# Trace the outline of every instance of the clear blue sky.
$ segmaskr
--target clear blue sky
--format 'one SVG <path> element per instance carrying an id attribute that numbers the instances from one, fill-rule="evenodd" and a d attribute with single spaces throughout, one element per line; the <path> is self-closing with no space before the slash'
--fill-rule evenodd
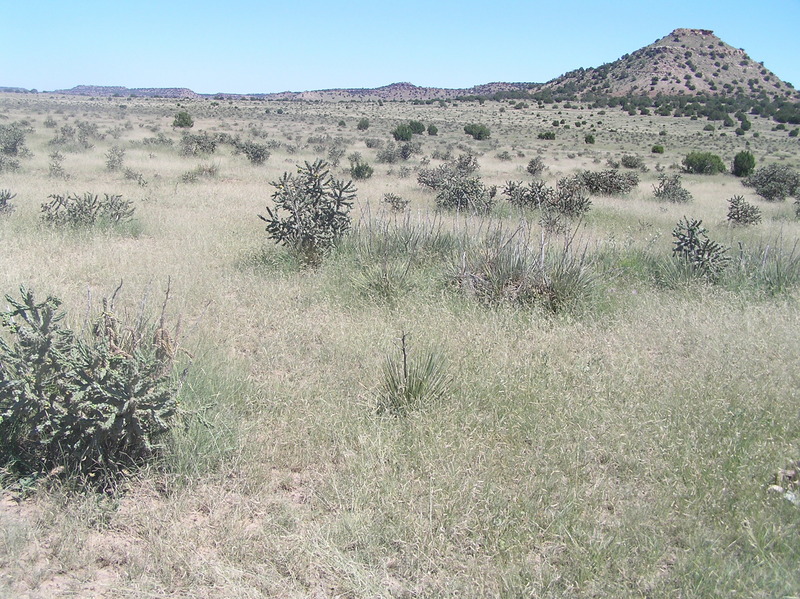
<path id="1" fill-rule="evenodd" d="M 186 87 L 200 93 L 246 93 L 313 90 L 340 87 L 376 87 L 402 81 L 427 86 L 458 88 L 496 81 L 544 82 L 575 68 L 599 66 L 661 38 L 677 27 L 712 29 L 726 43 L 745 50 L 781 78 L 800 88 L 800 0 L 726 1 L 681 0 L 658 2 L 624 0 L 602 3 L 585 0 L 401 1 L 271 1 L 239 0 L 215 1 L 93 0 L 0 0 L 0 85 L 52 90 L 83 84 L 135 87 Z"/>

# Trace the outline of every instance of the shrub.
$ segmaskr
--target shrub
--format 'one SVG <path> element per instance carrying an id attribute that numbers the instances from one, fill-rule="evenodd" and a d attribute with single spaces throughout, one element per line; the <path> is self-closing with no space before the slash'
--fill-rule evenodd
<path id="1" fill-rule="evenodd" d="M 691 152 L 683 159 L 682 164 L 685 171 L 689 173 L 713 175 L 713 174 L 725 172 L 725 168 L 724 164 L 719 156 L 709 152 Z"/>
<path id="2" fill-rule="evenodd" d="M 193 128 L 194 122 L 190 114 L 186 111 L 181 111 L 176 114 L 172 126 L 175 128 L 185 128 L 183 129 Z"/>
<path id="3" fill-rule="evenodd" d="M 117 146 L 112 146 L 105 155 L 106 157 L 106 168 L 110 171 L 116 171 L 122 168 L 125 151 L 124 149 Z"/>
<path id="4" fill-rule="evenodd" d="M 360 131 L 364 131 L 368 129 L 370 124 L 369 119 L 365 118 L 361 118 L 357 123 L 356 128 Z"/>
<path id="5" fill-rule="evenodd" d="M 559 180 L 556 187 L 556 191 L 550 203 L 546 204 L 546 208 L 553 211 L 562 216 L 570 218 L 577 218 L 581 217 L 587 213 L 591 206 L 591 202 L 589 198 L 589 193 L 579 177 L 566 177 Z"/>
<path id="6" fill-rule="evenodd" d="M 362 161 L 360 156 L 356 159 L 351 161 L 350 173 L 353 179 L 360 180 L 368 179 L 373 175 L 374 169 L 367 163 Z"/>
<path id="7" fill-rule="evenodd" d="M 546 167 L 542 158 L 538 156 L 529 161 L 526 168 L 527 172 L 534 177 L 540 176 L 544 171 Z"/>
<path id="8" fill-rule="evenodd" d="M 543 181 L 538 179 L 529 183 L 525 186 L 520 182 L 511 181 L 507 182 L 502 192 L 507 198 L 509 202 L 516 206 L 526 208 L 539 208 L 548 205 L 552 202 L 555 195 L 555 190 Z"/>
<path id="9" fill-rule="evenodd" d="M 658 176 L 659 184 L 653 186 L 654 192 L 654 197 L 659 200 L 669 201 L 675 203 L 683 203 L 691 201 L 693 198 L 689 191 L 682 187 L 680 175 L 677 174 L 669 176 L 662 174 Z"/>
<path id="10" fill-rule="evenodd" d="M 49 165 L 49 176 L 53 178 L 59 178 L 65 180 L 69 180 L 70 176 L 63 167 L 64 156 L 60 152 L 56 150 L 49 155 L 51 162 Z"/>
<path id="11" fill-rule="evenodd" d="M 275 242 L 290 247 L 304 264 L 317 266 L 351 225 L 350 208 L 357 192 L 350 180 L 346 183 L 331 178 L 326 161 L 318 160 L 311 164 L 306 162 L 304 166 L 298 166 L 296 175 L 285 172 L 279 180 L 270 184 L 276 189 L 272 196 L 276 209 L 267 208 L 267 216 L 258 215 L 260 219 L 267 223 L 266 232 Z"/>
<path id="12" fill-rule="evenodd" d="M 376 138 L 365 138 L 364 142 L 367 148 L 372 149 L 380 149 L 384 144 L 383 140 Z"/>
<path id="13" fill-rule="evenodd" d="M 800 175 L 790 167 L 786 165 L 771 164 L 756 170 L 742 182 L 745 185 L 753 188 L 756 193 L 768 201 L 783 201 L 790 196 L 796 196 L 800 188 Z"/>
<path id="14" fill-rule="evenodd" d="M 469 124 L 464 127 L 464 132 L 472 137 L 476 140 L 484 140 L 490 138 L 490 131 L 488 127 L 481 124 Z"/>
<path id="15" fill-rule="evenodd" d="M 410 126 L 404 123 L 396 126 L 391 132 L 392 135 L 395 141 L 410 141 L 412 138 L 414 133 Z"/>
<path id="16" fill-rule="evenodd" d="M 497 154 L 496 157 L 498 160 L 505 161 L 511 161 L 512 157 L 510 153 L 506 150 L 504 150 L 504 151 Z"/>
<path id="17" fill-rule="evenodd" d="M 620 163 L 623 167 L 631 169 L 638 169 L 643 170 L 645 167 L 644 159 L 639 156 L 633 155 L 623 155 L 620 160 Z"/>
<path id="18" fill-rule="evenodd" d="M 731 169 L 733 174 L 738 177 L 747 177 L 752 173 L 755 167 L 755 157 L 750 151 L 741 151 L 735 155 Z"/>
<path id="19" fill-rule="evenodd" d="M 538 133 L 537 138 L 541 140 L 555 140 L 556 136 L 555 132 L 551 131 L 544 131 L 546 132 L 542 132 Z"/>
<path id="20" fill-rule="evenodd" d="M 12 309 L 0 314 L 0 322 L 9 335 L 8 341 L 0 336 L 0 453 L 3 463 L 12 463 L 19 474 L 46 472 L 55 467 L 66 467 L 68 471 L 87 474 L 102 482 L 126 468 L 140 464 L 157 455 L 162 448 L 159 443 L 174 423 L 178 408 L 177 400 L 178 382 L 173 373 L 174 341 L 166 328 L 164 311 L 157 323 L 152 324 L 143 316 L 129 323 L 121 323 L 116 319 L 113 300 L 103 302 L 103 311 L 85 336 L 63 327 L 65 313 L 59 311 L 60 299 L 50 296 L 39 304 L 32 292 L 22 287 L 20 300 L 5 296 Z"/>
<path id="21" fill-rule="evenodd" d="M 130 168 L 126 168 L 123 173 L 124 179 L 134 181 L 141 187 L 147 187 L 147 182 L 142 173 L 135 171 Z"/>
<path id="22" fill-rule="evenodd" d="M 25 138 L 26 126 L 21 123 L 15 122 L 8 125 L 0 125 L 0 154 L 13 157 L 22 155 L 26 152 L 25 143 Z"/>
<path id="23" fill-rule="evenodd" d="M 235 147 L 246 156 L 251 164 L 256 165 L 264 164 L 271 154 L 266 144 L 250 141 L 246 141 L 242 142 L 238 142 Z"/>
<path id="24" fill-rule="evenodd" d="M 584 138 L 584 142 L 587 144 L 593 144 L 595 143 L 595 139 L 594 135 L 590 134 L 586 134 Z"/>
<path id="25" fill-rule="evenodd" d="M 406 208 L 409 203 L 409 200 L 402 197 L 393 193 L 385 193 L 382 199 L 383 202 L 389 205 L 390 209 L 394 212 L 398 212 L 399 213 L 404 212 Z"/>
<path id="26" fill-rule="evenodd" d="M 16 196 L 16 194 L 12 194 L 10 190 L 6 189 L 2 189 L 0 192 L 0 216 L 4 215 L 9 214 L 14 211 L 15 207 L 10 201 Z"/>
<path id="27" fill-rule="evenodd" d="M 594 194 L 609 195 L 626 194 L 631 192 L 639 183 L 639 178 L 635 173 L 623 172 L 613 169 L 596 172 L 588 171 L 583 171 L 577 175 L 581 183 L 589 192 Z"/>
<path id="28" fill-rule="evenodd" d="M 181 154 L 184 156 L 196 156 L 204 154 L 211 154 L 215 152 L 217 144 L 217 140 L 206 132 L 195 134 L 184 132 L 181 141 Z"/>
<path id="29" fill-rule="evenodd" d="M 756 224 L 761 221 L 761 212 L 759 208 L 750 204 L 744 200 L 743 196 L 738 195 L 728 200 L 729 207 L 727 216 L 727 220 L 732 224 L 739 225 L 745 225 Z"/>
<path id="30" fill-rule="evenodd" d="M 411 355 L 407 342 L 407 335 L 403 333 L 400 340 L 399 356 L 389 355 L 384 366 L 383 380 L 378 392 L 377 413 L 382 415 L 405 416 L 411 411 L 436 402 L 444 396 L 449 386 L 449 378 L 446 373 L 443 360 L 439 354 L 430 352 Z"/>
<path id="31" fill-rule="evenodd" d="M 438 128 L 433 124 L 429 124 L 427 128 L 427 134 L 430 136 L 437 136 L 438 134 Z"/>
<path id="32" fill-rule="evenodd" d="M 411 120 L 408 125 L 414 135 L 415 134 L 420 135 L 424 133 L 426 129 L 423 123 L 419 121 L 415 120 Z"/>
<path id="33" fill-rule="evenodd" d="M 665 149 L 663 145 L 657 144 L 653 145 L 651 149 L 651 153 L 662 154 L 664 153 Z"/>
<path id="34" fill-rule="evenodd" d="M 51 200 L 42 204 L 41 209 L 41 218 L 46 224 L 54 226 L 64 226 L 80 228 L 106 224 L 120 224 L 131 220 L 135 210 L 130 200 L 124 200 L 121 195 L 114 195 L 104 194 L 104 198 L 100 199 L 98 195 L 87 192 L 82 196 L 75 194 L 60 195 L 52 194 L 47 197 Z"/>
<path id="35" fill-rule="evenodd" d="M 702 225 L 702 220 L 690 220 L 684 217 L 676 226 L 673 232 L 673 257 L 682 260 L 687 264 L 698 274 L 709 279 L 716 279 L 728 264 L 729 259 L 726 248 L 708 238 L 707 231 Z"/>
<path id="36" fill-rule="evenodd" d="M 435 168 L 423 168 L 419 170 L 417 180 L 420 185 L 436 190 L 441 189 L 449 179 L 456 177 L 466 177 L 477 171 L 478 167 L 477 158 L 472 154 L 460 154 L 456 159 L 452 159 Z"/>
<path id="37" fill-rule="evenodd" d="M 477 213 L 488 213 L 494 203 L 494 198 L 479 177 L 459 176 L 448 177 L 437 189 L 436 204 L 439 209 L 463 211 L 471 211 Z"/>

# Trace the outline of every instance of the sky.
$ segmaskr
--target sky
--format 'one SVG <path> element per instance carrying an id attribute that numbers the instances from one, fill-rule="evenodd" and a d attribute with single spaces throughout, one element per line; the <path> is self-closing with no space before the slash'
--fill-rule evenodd
<path id="1" fill-rule="evenodd" d="M 545 82 L 573 69 L 599 66 L 654 42 L 679 27 L 710 29 L 727 44 L 742 49 L 781 78 L 800 88 L 800 0 L 725 1 L 701 0 L 591 2 L 587 0 L 509 1 L 443 0 L 353 1 L 161 0 L 0 0 L 0 85 L 46 91 L 82 85 L 109 85 L 131 87 L 185 87 L 200 93 L 262 93 L 340 88 L 373 88 L 401 81 L 429 87 L 466 88 L 489 82 Z"/>

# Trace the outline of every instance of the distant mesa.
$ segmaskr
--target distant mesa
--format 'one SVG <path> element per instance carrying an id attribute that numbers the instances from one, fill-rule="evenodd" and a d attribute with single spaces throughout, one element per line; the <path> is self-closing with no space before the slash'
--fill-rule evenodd
<path id="1" fill-rule="evenodd" d="M 576 69 L 545 83 L 511 83 L 497 82 L 457 89 L 418 86 L 408 82 L 400 82 L 376 88 L 348 88 L 295 92 L 236 94 L 231 93 L 199 94 L 187 88 L 130 88 L 119 86 L 103 86 L 81 85 L 68 89 L 56 90 L 49 93 L 98 97 L 137 97 L 238 99 L 243 98 L 274 100 L 335 101 L 410 101 L 449 100 L 472 96 L 487 97 L 508 92 L 544 92 L 579 99 L 598 96 L 637 96 L 678 95 L 737 96 L 773 100 L 779 99 L 800 100 L 800 95 L 791 84 L 781 80 L 761 63 L 751 59 L 744 50 L 731 47 L 707 29 L 679 28 L 662 38 L 613 62 L 596 67 Z M 32 93 L 37 91 L 6 87 L 0 89 L 5 92 Z"/>

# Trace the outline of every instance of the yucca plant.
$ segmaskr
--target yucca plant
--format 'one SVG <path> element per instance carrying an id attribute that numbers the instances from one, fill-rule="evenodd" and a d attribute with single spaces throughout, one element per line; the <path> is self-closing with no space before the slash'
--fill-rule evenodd
<path id="1" fill-rule="evenodd" d="M 411 411 L 428 406 L 442 399 L 448 390 L 450 383 L 443 358 L 437 352 L 414 353 L 412 356 L 408 343 L 408 336 L 404 331 L 400 338 L 399 354 L 391 354 L 387 357 L 383 372 L 383 379 L 378 392 L 377 411 L 378 415 L 407 416 Z"/>

